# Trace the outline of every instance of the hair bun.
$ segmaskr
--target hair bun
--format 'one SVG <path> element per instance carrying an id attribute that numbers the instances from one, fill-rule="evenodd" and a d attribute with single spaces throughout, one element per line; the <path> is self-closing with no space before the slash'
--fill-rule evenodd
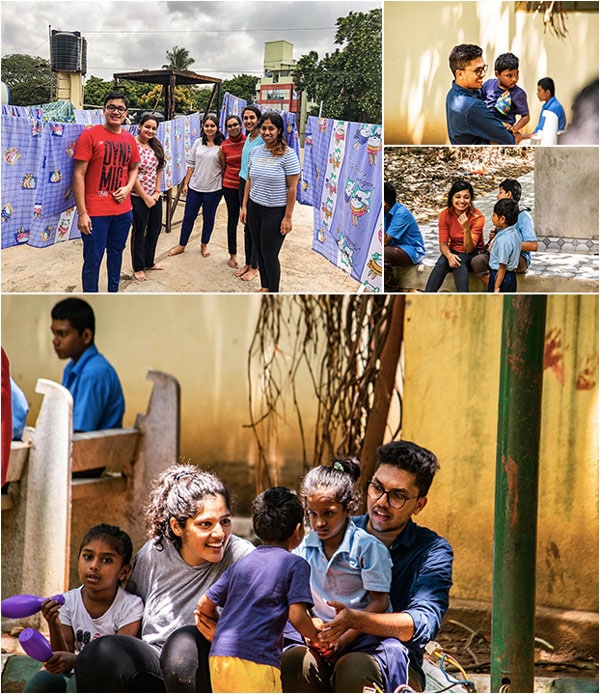
<path id="1" fill-rule="evenodd" d="M 360 476 L 360 460 L 356 457 L 351 456 L 343 459 L 333 461 L 330 467 L 335 470 L 349 475 L 356 482 Z"/>

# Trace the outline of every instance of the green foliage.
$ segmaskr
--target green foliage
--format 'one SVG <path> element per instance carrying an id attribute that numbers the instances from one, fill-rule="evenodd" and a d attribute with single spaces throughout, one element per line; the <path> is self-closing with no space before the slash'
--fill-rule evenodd
<path id="1" fill-rule="evenodd" d="M 10 99 L 12 104 L 23 106 L 37 105 L 54 101 L 54 92 L 53 88 L 54 80 L 49 61 L 39 57 L 22 54 L 12 54 L 3 57 L 1 63 L 1 80 L 6 83 L 10 90 Z"/>
<path id="2" fill-rule="evenodd" d="M 184 48 L 179 48 L 176 44 L 171 50 L 166 52 L 166 58 L 168 62 L 162 66 L 165 69 L 173 69 L 181 71 L 185 71 L 189 70 L 190 65 L 195 62 L 194 58 L 190 57 L 190 53 L 188 49 Z"/>
<path id="3" fill-rule="evenodd" d="M 105 97 L 113 88 L 113 83 L 103 80 L 100 77 L 92 76 L 86 80 L 84 87 L 84 105 L 88 107 L 93 106 L 95 107 L 102 106 Z"/>
<path id="4" fill-rule="evenodd" d="M 256 99 L 256 86 L 259 80 L 259 77 L 247 74 L 242 74 L 238 75 L 234 75 L 232 79 L 223 81 L 221 87 L 222 95 L 227 92 L 241 99 L 245 99 L 248 104 L 254 103 Z"/>
<path id="5" fill-rule="evenodd" d="M 309 99 L 318 103 L 323 102 L 322 116 L 357 122 L 382 123 L 382 56 L 381 52 L 382 20 L 381 8 L 365 12 L 351 12 L 345 17 L 338 18 L 336 22 L 337 30 L 335 40 L 342 48 L 320 60 L 315 50 L 300 58 L 294 71 L 295 84 L 307 93 Z"/>

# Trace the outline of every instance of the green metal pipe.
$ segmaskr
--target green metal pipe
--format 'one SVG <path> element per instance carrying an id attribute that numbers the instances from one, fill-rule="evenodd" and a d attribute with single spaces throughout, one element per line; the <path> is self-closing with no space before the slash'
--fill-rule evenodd
<path id="1" fill-rule="evenodd" d="M 544 348 L 547 296 L 524 296 L 504 297 L 502 324 L 502 343 L 500 375 L 495 493 L 492 607 L 491 691 L 534 692 L 534 642 L 536 542 L 538 494 L 539 441 L 540 437 Z"/>

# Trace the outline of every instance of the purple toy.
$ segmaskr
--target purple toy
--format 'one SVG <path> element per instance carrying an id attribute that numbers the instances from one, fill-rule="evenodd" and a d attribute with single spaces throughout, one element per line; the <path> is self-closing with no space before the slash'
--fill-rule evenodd
<path id="1" fill-rule="evenodd" d="M 23 650 L 32 658 L 41 662 L 47 661 L 52 655 L 52 648 L 48 641 L 40 632 L 30 628 L 25 628 L 18 637 Z"/>
<path id="2" fill-rule="evenodd" d="M 19 594 L 7 598 L 1 602 L 1 615 L 8 618 L 22 618 L 30 616 L 39 611 L 43 602 L 47 599 L 53 600 L 63 605 L 65 601 L 63 594 L 54 595 L 49 598 L 45 598 L 30 594 Z"/>

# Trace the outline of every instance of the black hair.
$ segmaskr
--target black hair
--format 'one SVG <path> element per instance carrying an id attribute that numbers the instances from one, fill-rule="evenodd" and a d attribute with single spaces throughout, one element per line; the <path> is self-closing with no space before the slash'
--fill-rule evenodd
<path id="1" fill-rule="evenodd" d="M 448 193 L 447 200 L 447 207 L 452 209 L 452 199 L 455 194 L 463 190 L 468 190 L 471 198 L 471 203 L 474 198 L 474 191 L 473 187 L 471 183 L 462 179 L 457 179 L 459 180 L 454 181 Z"/>
<path id="2" fill-rule="evenodd" d="M 513 200 L 518 203 L 520 201 L 522 193 L 522 189 L 521 185 L 518 180 L 514 179 L 506 179 L 499 184 L 499 188 L 506 192 L 511 194 Z"/>
<path id="3" fill-rule="evenodd" d="M 232 510 L 231 496 L 217 476 L 190 464 L 174 464 L 163 471 L 152 483 L 147 499 L 142 508 L 145 517 L 148 537 L 155 539 L 155 545 L 162 550 L 162 539 L 170 540 L 179 551 L 181 547 L 181 538 L 173 532 L 170 523 L 171 518 L 175 519 L 180 528 L 185 528 L 187 519 L 195 517 L 201 508 L 206 497 L 222 496 L 228 509 Z"/>
<path id="4" fill-rule="evenodd" d="M 259 121 L 259 127 L 262 126 L 265 121 L 270 120 L 271 122 L 278 130 L 276 141 L 271 149 L 271 153 L 275 156 L 283 156 L 287 147 L 284 134 L 284 123 L 281 115 L 273 111 L 267 111 L 262 114 Z"/>
<path id="5" fill-rule="evenodd" d="M 149 145 L 155 153 L 158 163 L 158 170 L 164 168 L 165 162 L 165 156 L 163 146 L 156 136 L 147 141 Z M 154 120 L 158 126 L 160 122 L 158 117 L 151 113 L 146 113 L 141 118 L 138 125 L 138 133 L 140 127 L 149 120 Z"/>
<path id="6" fill-rule="evenodd" d="M 59 302 L 51 309 L 51 318 L 54 320 L 67 320 L 76 331 L 81 335 L 85 329 L 90 329 L 92 333 L 92 341 L 93 343 L 95 332 L 95 318 L 93 310 L 87 302 L 81 299 L 74 297 L 70 297 Z"/>
<path id="7" fill-rule="evenodd" d="M 493 211 L 499 217 L 504 217 L 507 226 L 511 226 L 517 223 L 519 212 L 519 207 L 517 202 L 509 198 L 503 198 L 495 203 Z"/>
<path id="8" fill-rule="evenodd" d="M 394 441 L 377 448 L 377 461 L 375 469 L 375 473 L 380 465 L 390 465 L 406 471 L 415 475 L 416 483 L 421 497 L 426 496 L 433 480 L 436 471 L 440 469 L 436 456 L 430 451 L 410 441 Z"/>
<path id="9" fill-rule="evenodd" d="M 103 103 L 104 108 L 110 100 L 121 100 L 124 102 L 127 109 L 129 108 L 129 102 L 126 96 L 122 92 L 116 91 L 110 91 L 105 97 Z"/>
<path id="10" fill-rule="evenodd" d="M 265 490 L 255 498 L 252 504 L 252 517 L 254 533 L 263 541 L 284 542 L 290 539 L 298 524 L 302 524 L 304 516 L 304 511 L 302 503 L 295 492 L 285 487 L 277 486 Z"/>
<path id="11" fill-rule="evenodd" d="M 244 107 L 242 111 L 242 118 L 243 120 L 243 116 L 246 111 L 250 111 L 254 113 L 257 117 L 259 120 L 261 116 L 261 112 L 260 110 L 257 106 L 251 105 L 247 105 L 249 106 Z"/>
<path id="12" fill-rule="evenodd" d="M 212 122 L 217 126 L 217 130 L 214 137 L 214 144 L 218 146 L 225 140 L 224 136 L 221 132 L 219 128 L 219 122 L 216 116 L 208 114 L 202 118 L 202 125 L 210 120 Z M 206 145 L 208 140 L 203 127 L 201 136 L 203 145 Z"/>
<path id="13" fill-rule="evenodd" d="M 550 91 L 551 97 L 555 96 L 555 85 L 553 79 L 549 77 L 545 77 L 538 80 L 537 85 L 546 91 Z"/>
<path id="14" fill-rule="evenodd" d="M 131 560 L 133 551 L 132 542 L 130 536 L 124 531 L 117 526 L 105 524 L 99 524 L 89 529 L 85 534 L 81 542 L 78 553 L 78 557 L 84 548 L 91 542 L 95 540 L 102 540 L 112 548 L 123 560 L 123 566 L 129 564 Z"/>
<path id="15" fill-rule="evenodd" d="M 394 206 L 397 201 L 397 195 L 396 190 L 392 184 L 385 180 L 384 185 L 384 202 L 388 204 L 390 208 Z"/>
<path id="16" fill-rule="evenodd" d="M 495 71 L 500 73 L 506 70 L 515 70 L 519 69 L 519 58 L 512 53 L 508 52 L 500 55 L 496 58 L 494 66 Z"/>
<path id="17" fill-rule="evenodd" d="M 229 120 L 234 119 L 240 124 L 240 127 L 242 125 L 242 121 L 240 117 L 236 114 L 230 114 L 228 115 L 227 115 L 224 121 L 225 126 L 226 126 Z"/>
<path id="18" fill-rule="evenodd" d="M 452 73 L 455 77 L 457 70 L 463 70 L 472 60 L 482 56 L 483 51 L 480 47 L 474 44 L 461 44 L 453 47 L 449 56 L 449 65 Z"/>
<path id="19" fill-rule="evenodd" d="M 361 497 L 357 482 L 360 476 L 360 461 L 354 457 L 347 458 L 333 461 L 330 466 L 319 466 L 310 470 L 301 482 L 300 495 L 303 503 L 306 508 L 308 496 L 318 491 L 325 494 L 342 505 L 345 510 L 352 514 L 359 508 Z"/>

